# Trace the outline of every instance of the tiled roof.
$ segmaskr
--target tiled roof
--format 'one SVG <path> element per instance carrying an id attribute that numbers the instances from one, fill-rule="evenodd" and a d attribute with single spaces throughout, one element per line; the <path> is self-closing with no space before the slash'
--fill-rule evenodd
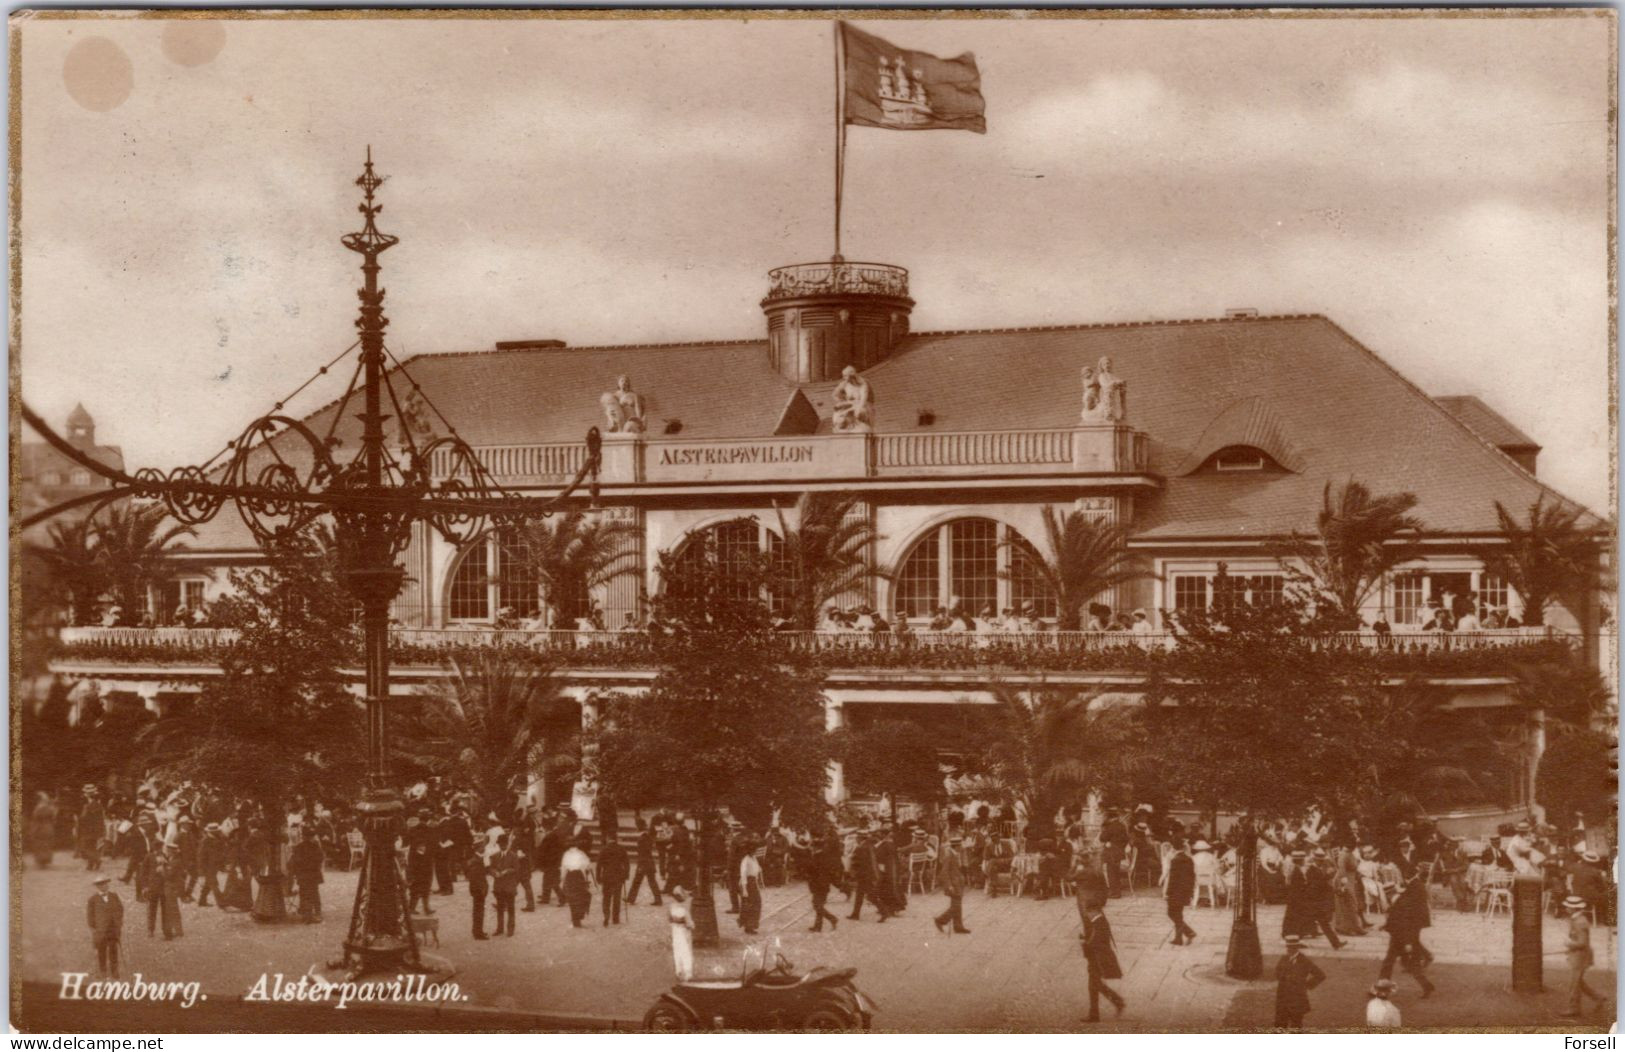
<path id="1" fill-rule="evenodd" d="M 1167 477 L 1163 493 L 1137 500 L 1135 530 L 1147 538 L 1272 536 L 1311 526 L 1325 483 L 1357 478 L 1377 492 L 1410 491 L 1420 498 L 1416 514 L 1435 531 L 1484 534 L 1496 529 L 1492 501 L 1523 510 L 1544 487 L 1494 447 L 1493 440 L 1448 412 L 1336 325 L 1319 314 L 912 334 L 888 360 L 868 370 L 881 433 L 1069 427 L 1079 420 L 1082 367 L 1108 355 L 1127 384 L 1128 423 L 1149 434 L 1152 470 Z M 644 400 L 651 439 L 679 420 L 683 438 L 768 436 L 776 432 L 794 387 L 770 367 L 765 340 L 677 345 L 527 349 L 418 355 L 404 366 L 472 446 L 575 441 L 602 421 L 597 398 L 624 372 Z M 1258 444 L 1290 470 L 1263 475 L 1180 475 L 1216 450 L 1222 444 Z M 193 547 L 231 547 L 247 539 L 234 516 L 223 515 L 199 535 Z M 832 383 L 801 386 L 827 432 Z M 329 425 L 330 406 L 309 418 L 319 434 Z M 930 426 L 918 425 L 921 409 L 932 413 Z M 339 432 L 354 435 L 353 414 Z"/>
<path id="2" fill-rule="evenodd" d="M 1541 446 L 1474 395 L 1459 396 L 1437 396 L 1435 400 L 1484 439 L 1499 448 L 1538 451 Z"/>
<path id="3" fill-rule="evenodd" d="M 81 466 L 45 442 L 24 441 L 18 444 L 18 459 L 19 479 L 26 482 L 35 480 L 46 470 L 59 470 L 65 474 Z M 121 446 L 94 445 L 85 447 L 82 451 L 92 459 L 120 471 L 124 468 Z"/>

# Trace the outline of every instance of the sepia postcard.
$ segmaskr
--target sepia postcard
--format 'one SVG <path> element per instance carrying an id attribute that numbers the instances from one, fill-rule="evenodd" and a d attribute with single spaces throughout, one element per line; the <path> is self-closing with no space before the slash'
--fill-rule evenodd
<path id="1" fill-rule="evenodd" d="M 1618 15 L 1610 6 L 1541 9 L 1007 10 L 15 10 L 10 25 L 10 1025 L 25 1034 L 816 1031 L 902 1033 L 1611 1032 L 1617 1010 L 1616 118 Z"/>

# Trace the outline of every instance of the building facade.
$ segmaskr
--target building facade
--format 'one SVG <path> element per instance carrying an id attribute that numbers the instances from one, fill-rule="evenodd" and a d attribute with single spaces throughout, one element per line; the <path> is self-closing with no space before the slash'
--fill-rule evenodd
<path id="1" fill-rule="evenodd" d="M 427 436 L 457 432 L 504 487 L 538 496 L 557 490 L 584 465 L 587 428 L 603 432 L 597 515 L 627 524 L 625 573 L 593 590 L 599 623 L 558 624 L 520 537 L 494 533 L 455 547 L 420 523 L 405 556 L 408 581 L 392 610 L 400 643 L 478 641 L 523 630 L 542 645 L 583 646 L 641 617 L 661 585 L 657 557 L 711 537 L 717 545 L 771 551 L 782 519 L 806 490 L 855 493 L 878 535 L 870 558 L 884 574 L 844 601 L 923 628 L 941 607 L 994 621 L 1025 612 L 1052 627 L 1056 603 L 1027 562 L 1045 547 L 1044 508 L 1120 522 L 1153 575 L 1098 599 L 1108 621 L 1145 614 L 1136 646 L 1165 646 L 1172 613 L 1212 603 L 1221 565 L 1250 601 L 1266 601 L 1285 587 L 1282 540 L 1312 529 L 1326 489 L 1356 479 L 1375 493 L 1415 493 L 1425 554 L 1389 577 L 1365 599 L 1365 622 L 1387 621 L 1404 644 L 1425 650 L 1442 645 L 1420 629 L 1437 603 L 1523 619 L 1522 597 L 1486 570 L 1482 555 L 1497 539 L 1496 502 L 1521 516 L 1547 490 L 1534 473 L 1538 446 L 1476 397 L 1429 397 L 1333 321 L 1321 315 L 1262 316 L 1243 308 L 1210 319 L 945 332 L 913 332 L 907 271 L 889 265 L 833 262 L 773 270 L 763 302 L 765 338 L 730 342 L 572 348 L 557 340 L 516 340 L 482 351 L 412 356 L 392 376 L 399 389 L 422 391 L 396 424 Z M 986 700 L 990 671 L 971 660 L 951 669 L 864 657 L 829 674 L 830 727 L 906 706 L 949 706 Z M 229 569 L 258 557 L 242 524 L 226 514 L 203 526 L 177 559 L 180 585 L 212 598 L 229 590 Z M 1612 657 L 1597 596 L 1544 614 L 1547 627 L 1596 663 Z M 998 669 L 997 675 L 1132 691 L 1136 670 L 1046 659 L 1047 665 Z M 1510 673 L 1478 670 L 1435 676 L 1462 709 L 1506 708 L 1518 708 Z M 58 669 L 150 696 L 188 680 L 67 658 Z M 597 658 L 570 672 L 575 690 L 642 687 L 653 671 Z M 1518 770 L 1475 807 L 1503 812 L 1528 804 L 1529 769 Z M 1504 629 L 1450 640 L 1456 649 L 1520 645 L 1528 633 Z M 397 667 L 398 690 L 409 691 L 439 674 L 430 666 Z M 319 435 L 335 424 L 331 405 L 308 419 Z M 458 473 L 451 459 L 430 465 L 438 479 Z M 335 434 L 353 442 L 353 421 L 337 420 Z"/>

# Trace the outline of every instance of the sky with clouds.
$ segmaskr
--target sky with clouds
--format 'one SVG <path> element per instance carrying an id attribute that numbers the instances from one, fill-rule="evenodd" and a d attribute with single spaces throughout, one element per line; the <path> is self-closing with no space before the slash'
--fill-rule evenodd
<path id="1" fill-rule="evenodd" d="M 135 467 L 201 460 L 354 339 L 356 259 L 337 238 L 357 226 L 355 179 L 366 143 L 388 179 L 380 225 L 403 241 L 383 257 L 391 344 L 397 353 L 487 349 L 494 340 L 540 337 L 590 344 L 758 337 L 768 268 L 830 254 L 833 151 L 832 29 L 824 19 L 35 19 L 22 25 L 22 396 L 53 421 L 82 400 Z M 910 268 L 917 330 L 1216 316 L 1228 307 L 1327 314 L 1431 394 L 1476 394 L 1544 445 L 1541 477 L 1594 508 L 1610 508 L 1608 215 L 1614 16 L 1348 18 L 882 19 L 865 27 L 896 44 L 947 56 L 973 51 L 981 70 L 989 133 L 849 131 L 844 254 Z M 335 392 L 318 384 L 306 406 Z"/>

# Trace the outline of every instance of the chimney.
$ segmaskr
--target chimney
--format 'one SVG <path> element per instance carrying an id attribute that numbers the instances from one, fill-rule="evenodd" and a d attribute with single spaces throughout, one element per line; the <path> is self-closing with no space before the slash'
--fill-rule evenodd
<path id="1" fill-rule="evenodd" d="M 526 339 L 510 341 L 499 341 L 495 343 L 495 349 L 499 351 L 526 350 L 562 349 L 566 347 L 565 341 L 556 339 Z"/>

